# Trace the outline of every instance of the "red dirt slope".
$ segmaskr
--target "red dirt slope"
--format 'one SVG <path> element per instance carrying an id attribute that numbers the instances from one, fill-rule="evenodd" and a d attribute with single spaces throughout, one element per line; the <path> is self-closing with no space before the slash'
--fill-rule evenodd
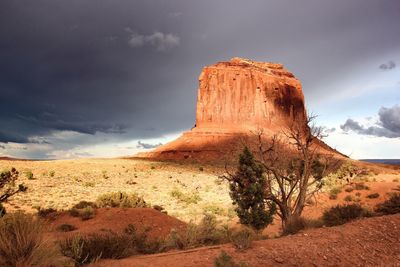
<path id="1" fill-rule="evenodd" d="M 166 253 L 154 255 L 133 257 L 121 260 L 113 260 L 101 261 L 94 266 L 163 266 L 168 267 L 213 266 L 214 258 L 218 256 L 221 250 L 225 250 L 229 254 L 237 261 L 247 262 L 251 267 L 258 266 L 400 266 L 400 214 L 387 216 L 363 219 L 338 227 L 314 229 L 302 232 L 298 234 L 281 238 L 254 242 L 253 248 L 242 252 L 236 251 L 232 245 L 227 245 L 196 249 L 189 251 Z"/>
<path id="2" fill-rule="evenodd" d="M 83 221 L 79 218 L 70 216 L 68 213 L 64 213 L 58 216 L 55 220 L 50 222 L 52 227 L 51 235 L 57 239 L 59 239 L 70 235 L 81 234 L 100 233 L 103 231 L 110 230 L 114 232 L 122 232 L 129 224 L 133 224 L 137 229 L 142 230 L 149 228 L 148 234 L 150 238 L 165 237 L 171 232 L 171 229 L 182 230 L 186 228 L 186 224 L 183 222 L 173 217 L 169 216 L 154 209 L 148 208 L 103 208 L 98 210 L 97 208 L 95 217 L 89 220 Z M 71 224 L 79 229 L 66 233 L 58 232 L 54 229 L 61 224 Z"/>

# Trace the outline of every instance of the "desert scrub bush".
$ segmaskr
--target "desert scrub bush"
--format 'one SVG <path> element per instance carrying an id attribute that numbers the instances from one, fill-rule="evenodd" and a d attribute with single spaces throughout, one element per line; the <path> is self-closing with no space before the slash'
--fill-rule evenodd
<path id="1" fill-rule="evenodd" d="M 210 214 L 206 214 L 203 218 L 199 224 L 189 223 L 186 230 L 182 233 L 172 230 L 170 234 L 167 238 L 166 244 L 167 248 L 171 248 L 184 249 L 193 248 L 206 245 L 211 245 L 225 243 L 229 242 L 229 238 L 227 232 L 223 229 L 217 227 L 217 222 L 215 216 Z"/>
<path id="2" fill-rule="evenodd" d="M 147 227 L 143 230 L 139 231 L 134 225 L 130 224 L 124 229 L 124 233 L 130 237 L 130 241 L 136 253 L 145 254 L 151 254 L 158 253 L 162 252 L 166 250 L 165 240 L 161 238 L 159 238 L 155 240 L 150 240 L 148 237 L 148 233 L 151 229 Z"/>
<path id="3" fill-rule="evenodd" d="M 33 180 L 34 178 L 33 172 L 31 170 L 27 170 L 26 172 L 25 170 L 25 175 L 28 180 Z"/>
<path id="4" fill-rule="evenodd" d="M 345 188 L 345 192 L 351 193 L 350 192 L 354 191 L 354 188 L 352 187 L 347 187 Z"/>
<path id="5" fill-rule="evenodd" d="M 376 212 L 384 214 L 393 214 L 400 213 L 400 194 L 398 193 L 393 193 L 388 199 L 382 203 L 378 204 L 375 209 Z"/>
<path id="6" fill-rule="evenodd" d="M 0 172 L 0 203 L 7 201 L 8 198 L 16 194 L 22 192 L 24 192 L 28 189 L 22 184 L 18 184 L 20 185 L 16 186 L 16 181 L 17 181 L 19 177 L 19 173 L 15 168 L 11 168 L 11 170 L 9 171 L 4 171 Z M 3 212 L 5 212 L 4 206 L 3 208 Z"/>
<path id="7" fill-rule="evenodd" d="M 49 172 L 49 176 L 52 177 L 56 176 L 55 175 L 55 171 L 53 170 Z"/>
<path id="8" fill-rule="evenodd" d="M 111 233 L 107 233 L 103 234 L 94 234 L 87 236 L 81 236 L 79 235 L 67 238 L 60 242 L 61 253 L 65 256 L 71 258 L 74 260 L 76 266 L 81 266 L 84 264 L 93 263 L 101 258 L 118 259 L 124 258 L 133 255 L 134 251 L 131 245 L 130 238 L 128 235 Z"/>
<path id="9" fill-rule="evenodd" d="M 208 213 L 216 215 L 220 215 L 221 216 L 225 214 L 224 209 L 216 204 L 210 204 L 203 208 L 203 212 L 206 213 Z"/>
<path id="10" fill-rule="evenodd" d="M 329 199 L 333 200 L 337 199 L 337 196 L 340 192 L 341 194 L 342 189 L 339 187 L 333 187 L 329 192 Z"/>
<path id="11" fill-rule="evenodd" d="M 96 201 L 96 205 L 101 208 L 104 207 L 111 207 L 132 208 L 142 208 L 149 207 L 149 206 L 142 197 L 134 193 L 130 193 L 130 194 L 122 192 L 112 192 L 114 193 L 110 193 L 104 194 L 98 197 Z"/>
<path id="12" fill-rule="evenodd" d="M 363 183 L 357 183 L 354 185 L 354 189 L 357 190 L 370 190 L 370 187 L 366 185 Z"/>
<path id="13" fill-rule="evenodd" d="M 186 204 L 197 204 L 201 199 L 200 195 L 196 192 L 188 193 L 184 193 L 177 188 L 176 187 L 170 192 L 170 196 L 175 198 L 181 202 L 182 202 Z"/>
<path id="14" fill-rule="evenodd" d="M 230 240 L 233 245 L 239 250 L 245 250 L 251 247 L 253 240 L 255 240 L 256 234 L 255 232 L 248 228 L 247 228 L 242 229 L 237 231 L 234 231 L 230 236 Z"/>
<path id="15" fill-rule="evenodd" d="M 74 217 L 78 217 L 82 219 L 83 220 L 87 220 L 91 219 L 95 217 L 96 212 L 94 208 L 90 206 L 85 206 L 87 207 L 81 208 L 83 209 L 73 208 L 69 210 L 69 214 Z"/>
<path id="16" fill-rule="evenodd" d="M 69 224 L 62 224 L 58 226 L 57 225 L 56 230 L 59 232 L 68 232 L 73 231 L 77 229 L 78 228 L 73 225 Z"/>
<path id="17" fill-rule="evenodd" d="M 53 208 L 44 208 L 38 207 L 37 211 L 38 209 L 37 215 L 42 218 L 54 219 L 58 214 L 58 211 Z"/>
<path id="18" fill-rule="evenodd" d="M 351 204 L 347 205 L 338 205 L 331 208 L 325 211 L 324 212 L 322 217 L 323 221 L 326 226 L 331 226 L 340 225 L 355 219 L 366 216 L 367 215 L 367 211 L 362 207 L 358 204 Z"/>
<path id="19" fill-rule="evenodd" d="M 85 182 L 84 185 L 86 187 L 94 187 L 95 186 L 95 182 Z"/>
<path id="20" fill-rule="evenodd" d="M 393 182 L 399 182 L 399 180 L 400 179 L 396 178 L 391 181 Z"/>
<path id="21" fill-rule="evenodd" d="M 319 228 L 323 226 L 324 224 L 323 220 L 319 219 L 309 219 L 301 217 L 297 218 L 295 218 L 290 221 L 289 222 L 287 226 L 282 233 L 283 235 L 287 235 L 294 234 L 302 230 L 306 229 L 315 228 Z"/>
<path id="22" fill-rule="evenodd" d="M 47 243 L 44 239 L 43 225 L 36 219 L 32 216 L 21 213 L 16 213 L 12 214 L 8 214 L 0 219 L 0 266 L 61 266 L 61 258 L 53 244 Z"/>
<path id="23" fill-rule="evenodd" d="M 349 202 L 353 201 L 353 197 L 351 195 L 347 195 L 346 197 L 345 195 L 344 201 Z"/>
<path id="24" fill-rule="evenodd" d="M 373 193 L 368 195 L 367 194 L 367 198 L 372 199 L 378 198 L 380 196 L 379 193 Z"/>
<path id="25" fill-rule="evenodd" d="M 231 256 L 224 251 L 222 250 L 220 254 L 217 258 L 214 259 L 214 266 L 217 267 L 248 267 L 248 265 L 246 263 L 242 262 L 236 263 Z"/>
<path id="26" fill-rule="evenodd" d="M 73 206 L 73 208 L 80 209 L 82 209 L 88 207 L 97 208 L 96 204 L 94 202 L 86 201 L 81 201 L 79 202 Z"/>

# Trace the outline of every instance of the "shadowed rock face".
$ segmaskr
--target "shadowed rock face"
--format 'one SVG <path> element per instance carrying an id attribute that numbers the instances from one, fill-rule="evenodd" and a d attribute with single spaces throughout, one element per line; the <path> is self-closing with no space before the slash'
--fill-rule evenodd
<path id="1" fill-rule="evenodd" d="M 262 129 L 267 138 L 275 135 L 294 123 L 306 124 L 306 113 L 303 94 L 300 82 L 280 64 L 272 63 L 257 62 L 240 58 L 234 58 L 227 62 L 221 62 L 204 68 L 199 77 L 199 84 L 196 114 L 196 123 L 192 130 L 184 133 L 181 137 L 150 152 L 137 154 L 137 156 L 159 159 L 192 159 L 201 161 L 228 160 L 235 158 L 243 146 L 254 142 L 256 138 L 255 132 Z"/>

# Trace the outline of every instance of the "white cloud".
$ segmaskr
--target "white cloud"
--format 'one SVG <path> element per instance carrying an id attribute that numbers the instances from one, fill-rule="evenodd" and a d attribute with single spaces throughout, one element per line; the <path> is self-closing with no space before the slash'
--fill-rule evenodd
<path id="1" fill-rule="evenodd" d="M 180 45 L 180 37 L 176 35 L 169 33 L 166 34 L 158 31 L 152 34 L 148 35 L 141 35 L 136 33 L 132 33 L 131 37 L 128 42 L 131 47 L 136 48 L 146 46 L 146 45 L 154 47 L 157 51 L 166 51 L 174 48 Z"/>

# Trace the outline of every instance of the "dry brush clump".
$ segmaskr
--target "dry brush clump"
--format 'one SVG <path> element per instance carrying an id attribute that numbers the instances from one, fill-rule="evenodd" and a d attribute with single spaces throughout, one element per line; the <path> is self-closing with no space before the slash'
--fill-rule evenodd
<path id="1" fill-rule="evenodd" d="M 18 266 L 22 267 L 29 266 L 62 266 L 62 259 L 54 245 L 46 241 L 44 237 L 44 229 L 42 223 L 37 219 L 32 216 L 21 213 L 15 213 L 13 214 L 8 214 L 0 219 L 0 266 Z"/>
<path id="2" fill-rule="evenodd" d="M 97 207 L 101 208 L 105 207 L 109 207 L 132 208 L 144 208 L 149 207 L 149 206 L 142 197 L 134 193 L 130 193 L 130 194 L 123 192 L 114 192 L 105 194 L 99 196 L 96 202 Z"/>
<path id="3" fill-rule="evenodd" d="M 148 229 L 139 232 L 133 225 L 128 225 L 128 227 L 121 233 L 108 232 L 99 234 L 93 234 L 85 236 L 78 235 L 70 237 L 60 242 L 61 250 L 64 256 L 72 258 L 77 266 L 95 262 L 101 259 L 119 259 L 131 256 L 137 254 L 150 254 L 162 252 L 165 250 L 165 243 L 162 239 L 150 240 L 147 235 Z"/>
<path id="4" fill-rule="evenodd" d="M 355 219 L 363 217 L 370 217 L 371 213 L 367 210 L 358 204 L 349 204 L 347 205 L 339 205 L 332 207 L 324 212 L 322 217 L 324 224 L 324 225 L 329 226 L 341 225 Z"/>
<path id="5" fill-rule="evenodd" d="M 398 193 L 393 193 L 388 199 L 382 203 L 378 204 L 375 209 L 376 212 L 383 214 L 393 214 L 400 213 L 400 194 Z"/>

